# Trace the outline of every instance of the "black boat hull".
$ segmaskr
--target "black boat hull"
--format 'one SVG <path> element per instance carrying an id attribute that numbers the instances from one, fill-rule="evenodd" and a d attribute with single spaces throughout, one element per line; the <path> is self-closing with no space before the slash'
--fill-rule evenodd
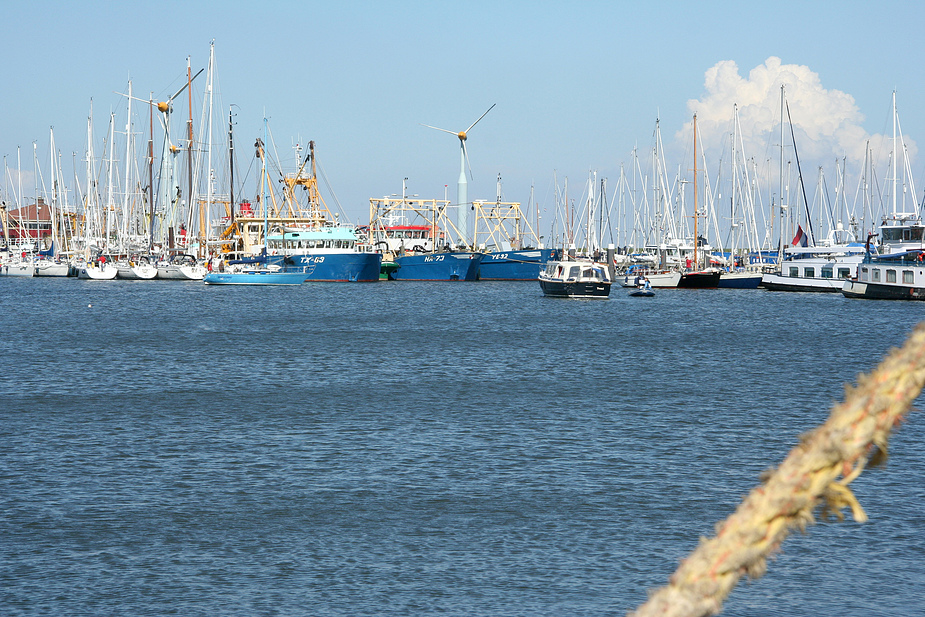
<path id="1" fill-rule="evenodd" d="M 699 289 L 709 289 L 718 287 L 720 278 L 720 271 L 714 272 L 693 272 L 683 273 L 678 283 L 678 288 Z"/>
<path id="2" fill-rule="evenodd" d="M 544 295 L 552 297 L 591 298 L 605 298 L 609 297 L 611 286 L 611 282 L 568 282 L 552 281 L 540 279 L 540 284 L 543 291 Z"/>

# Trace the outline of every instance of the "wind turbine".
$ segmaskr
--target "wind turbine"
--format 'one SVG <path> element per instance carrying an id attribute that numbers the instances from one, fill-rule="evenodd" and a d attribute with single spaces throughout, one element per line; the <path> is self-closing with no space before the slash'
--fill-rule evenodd
<path id="1" fill-rule="evenodd" d="M 467 133 L 497 104 L 494 104 L 464 131 L 457 132 L 433 126 L 424 124 L 422 126 L 455 135 L 459 138 L 461 148 L 460 171 L 457 188 L 457 203 L 458 207 L 457 216 L 457 225 L 459 233 L 463 236 L 460 241 L 467 244 L 468 211 L 466 207 L 469 203 L 468 198 L 468 188 L 465 170 L 468 166 L 470 177 L 472 174 L 466 148 Z"/>

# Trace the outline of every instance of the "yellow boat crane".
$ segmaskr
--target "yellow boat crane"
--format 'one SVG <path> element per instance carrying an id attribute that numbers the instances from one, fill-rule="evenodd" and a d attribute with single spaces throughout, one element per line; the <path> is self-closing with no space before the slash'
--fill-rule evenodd
<path id="1" fill-rule="evenodd" d="M 309 141 L 309 152 L 296 173 L 285 174 L 281 179 L 283 191 L 282 200 L 278 199 L 276 193 L 271 190 L 266 191 L 267 203 L 258 205 L 253 211 L 234 215 L 230 204 L 225 203 L 226 215 L 231 221 L 221 234 L 221 252 L 226 253 L 235 251 L 250 254 L 257 252 L 256 247 L 266 244 L 263 235 L 265 218 L 269 230 L 288 228 L 317 229 L 335 224 L 335 219 L 321 195 L 317 183 L 317 172 L 314 151 L 314 141 Z M 258 158 L 265 156 L 264 143 L 258 138 L 256 145 Z M 308 193 L 304 205 L 299 199 L 296 192 L 297 186 Z M 272 185 L 268 169 L 262 180 L 268 188 Z M 269 207 L 265 217 L 264 208 Z"/>

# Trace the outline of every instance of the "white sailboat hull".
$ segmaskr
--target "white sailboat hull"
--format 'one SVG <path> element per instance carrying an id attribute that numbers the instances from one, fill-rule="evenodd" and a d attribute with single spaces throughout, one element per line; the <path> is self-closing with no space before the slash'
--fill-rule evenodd
<path id="1" fill-rule="evenodd" d="M 50 261 L 39 261 L 35 267 L 35 272 L 34 276 L 41 277 L 67 277 L 70 269 L 69 263 L 58 263 Z"/>
<path id="2" fill-rule="evenodd" d="M 4 263 L 0 268 L 0 275 L 8 276 L 27 277 L 32 277 L 35 273 L 35 266 L 30 262 L 16 262 L 12 263 Z"/>
<path id="3" fill-rule="evenodd" d="M 147 263 L 140 263 L 138 264 L 120 264 L 117 268 L 118 274 L 118 278 L 132 280 L 150 280 L 156 278 L 158 271 L 156 267 Z"/>
<path id="4" fill-rule="evenodd" d="M 78 278 L 89 280 L 112 280 L 116 278 L 119 270 L 112 264 L 107 263 L 101 266 L 86 265 L 79 270 Z"/>
<path id="5" fill-rule="evenodd" d="M 656 288 L 677 288 L 681 278 L 681 273 L 677 271 L 665 271 L 661 272 L 645 273 L 645 276 L 649 279 L 651 287 Z M 623 278 L 617 278 L 622 287 L 635 287 L 635 274 L 631 275 L 624 275 Z"/>
<path id="6" fill-rule="evenodd" d="M 170 264 L 159 266 L 157 270 L 158 278 L 170 280 L 203 280 L 207 272 L 206 268 L 200 264 L 192 265 L 183 265 Z"/>

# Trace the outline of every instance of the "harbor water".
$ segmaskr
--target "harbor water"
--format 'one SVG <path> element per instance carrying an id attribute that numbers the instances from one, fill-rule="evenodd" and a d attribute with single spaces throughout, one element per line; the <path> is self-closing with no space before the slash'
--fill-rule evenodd
<path id="1" fill-rule="evenodd" d="M 651 299 L 629 298 L 617 287 L 608 301 L 545 299 L 537 283 L 379 283 L 227 288 L 169 281 L 91 281 L 1 278 L 0 470 L 0 615 L 23 615 L 397 615 L 574 616 L 623 615 L 644 601 L 759 481 L 760 474 L 781 461 L 803 433 L 820 424 L 857 374 L 869 370 L 924 317 L 921 303 L 848 300 L 838 294 L 792 294 L 750 290 L 661 290 Z M 725 605 L 724 615 L 925 615 L 925 418 L 914 412 L 893 437 L 887 467 L 868 470 L 851 485 L 870 518 L 868 523 L 821 521 L 788 539 L 762 579 L 740 584 Z"/>

